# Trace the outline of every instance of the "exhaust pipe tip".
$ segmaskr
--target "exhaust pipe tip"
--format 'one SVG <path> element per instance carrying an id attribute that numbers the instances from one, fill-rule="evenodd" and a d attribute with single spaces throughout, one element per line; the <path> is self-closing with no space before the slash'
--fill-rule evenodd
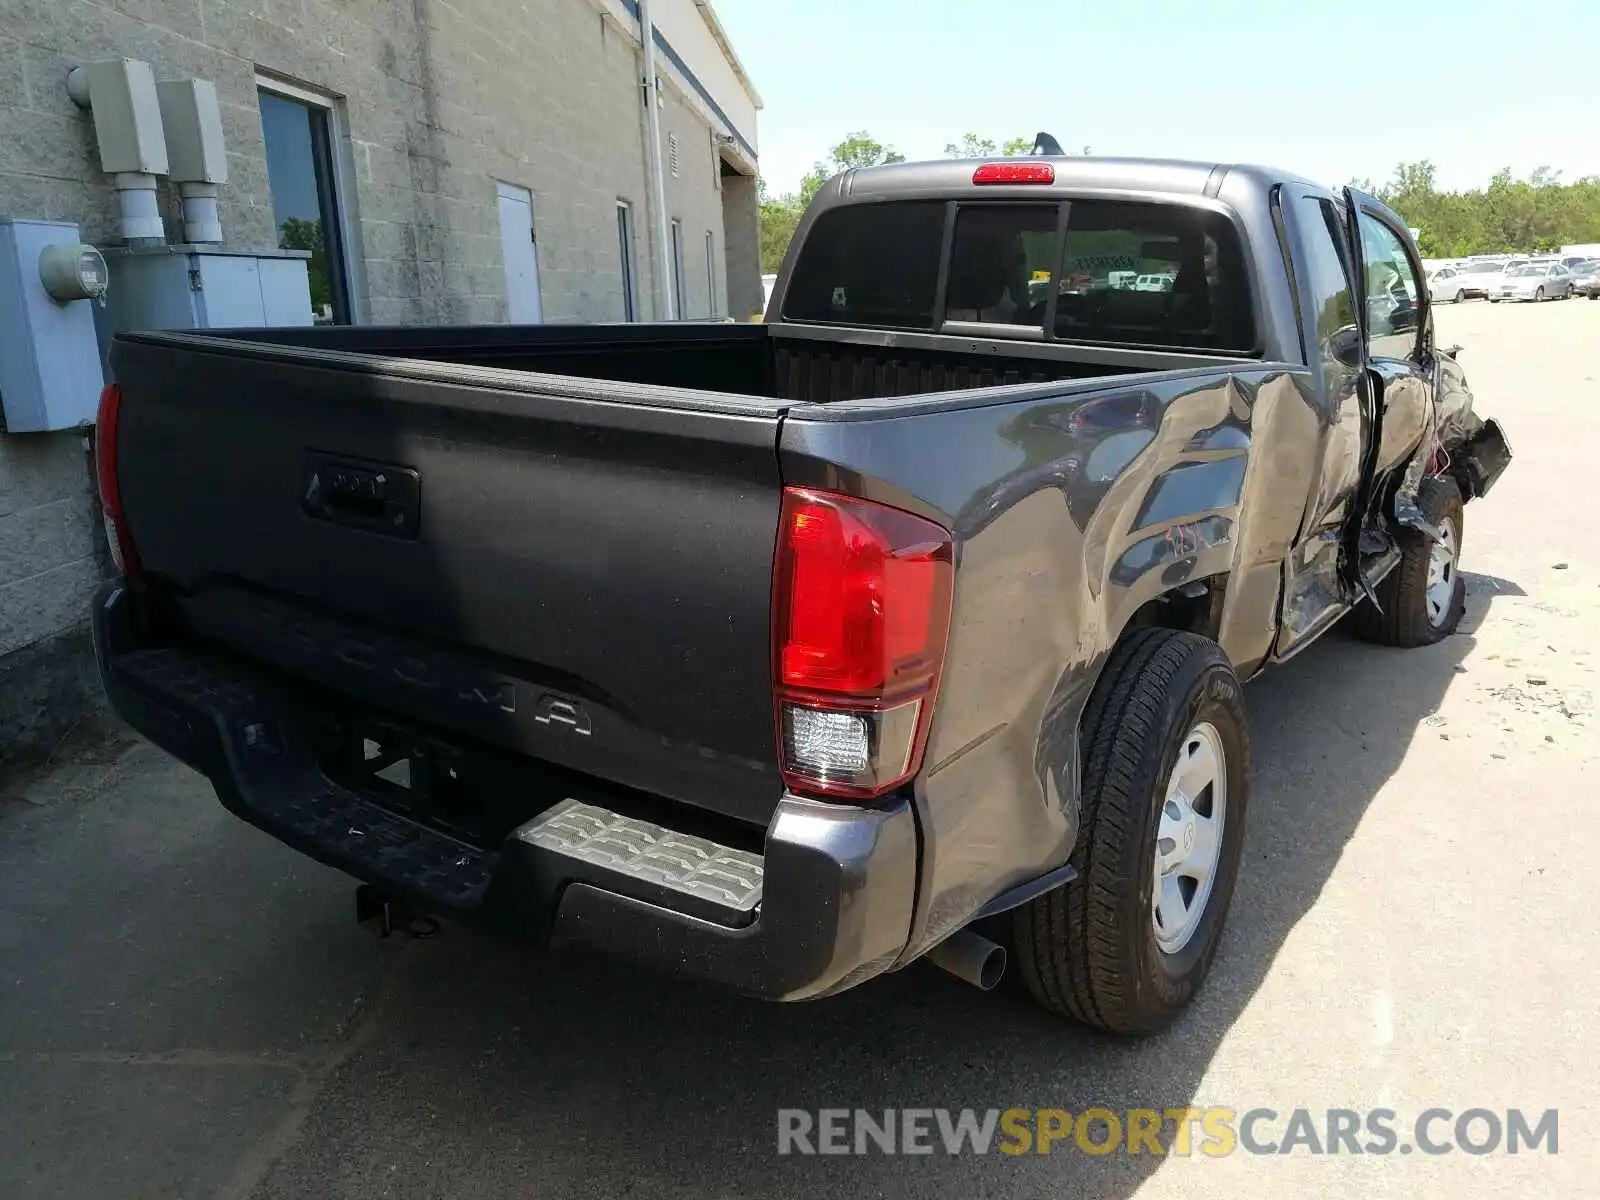
<path id="1" fill-rule="evenodd" d="M 983 991 L 991 990 L 999 984 L 1005 973 L 1007 965 L 1007 952 L 1001 945 L 970 930 L 960 930 L 924 955 L 932 964 Z"/>

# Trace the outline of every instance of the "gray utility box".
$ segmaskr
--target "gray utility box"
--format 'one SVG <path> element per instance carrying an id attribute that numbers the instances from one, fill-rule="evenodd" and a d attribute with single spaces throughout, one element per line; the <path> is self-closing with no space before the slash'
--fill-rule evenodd
<path id="1" fill-rule="evenodd" d="M 71 246 L 79 242 L 79 228 L 71 223 L 11 219 L 0 221 L 0 402 L 7 430 L 15 434 L 73 428 L 94 421 L 103 382 L 100 357 L 96 352 L 95 303 L 88 298 L 59 302 L 47 292 L 40 270 L 41 255 L 49 246 Z"/>
<path id="2" fill-rule="evenodd" d="M 308 274 L 309 252 L 296 250 L 240 249 L 219 245 L 175 245 L 105 248 L 104 252 L 110 272 L 110 287 L 100 328 L 102 352 L 107 351 L 113 333 L 134 330 L 183 330 L 307 326 L 313 323 Z"/>

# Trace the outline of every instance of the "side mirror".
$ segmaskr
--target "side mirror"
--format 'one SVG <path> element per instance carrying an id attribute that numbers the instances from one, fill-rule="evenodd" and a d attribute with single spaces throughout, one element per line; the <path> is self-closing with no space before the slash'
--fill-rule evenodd
<path id="1" fill-rule="evenodd" d="M 1359 368 L 1362 364 L 1362 339 L 1359 329 L 1354 325 L 1349 325 L 1336 330 L 1326 341 L 1324 351 L 1327 355 L 1343 365 L 1353 368 Z"/>

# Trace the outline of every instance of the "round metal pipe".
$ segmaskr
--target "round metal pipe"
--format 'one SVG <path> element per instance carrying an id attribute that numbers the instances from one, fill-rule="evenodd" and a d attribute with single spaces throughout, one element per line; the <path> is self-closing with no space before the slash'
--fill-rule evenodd
<path id="1" fill-rule="evenodd" d="M 991 990 L 1001 981 L 1007 966 L 1007 953 L 1002 946 L 969 930 L 961 930 L 925 954 L 929 962 L 982 990 Z"/>

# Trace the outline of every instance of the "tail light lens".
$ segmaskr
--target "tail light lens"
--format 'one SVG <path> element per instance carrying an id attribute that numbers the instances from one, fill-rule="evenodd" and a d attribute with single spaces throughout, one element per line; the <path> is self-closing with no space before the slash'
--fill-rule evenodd
<path id="1" fill-rule="evenodd" d="M 102 390 L 97 414 L 95 448 L 97 482 L 107 537 L 116 567 L 127 577 L 136 578 L 140 572 L 138 558 L 123 512 L 118 473 L 117 441 L 122 393 L 120 384 L 110 383 Z"/>
<path id="2" fill-rule="evenodd" d="M 953 548 L 950 533 L 938 525 L 898 509 L 835 493 L 789 488 L 784 493 L 774 578 L 774 672 L 780 765 L 786 785 L 799 793 L 863 799 L 879 796 L 913 777 L 919 770 L 946 648 L 953 582 Z"/>

